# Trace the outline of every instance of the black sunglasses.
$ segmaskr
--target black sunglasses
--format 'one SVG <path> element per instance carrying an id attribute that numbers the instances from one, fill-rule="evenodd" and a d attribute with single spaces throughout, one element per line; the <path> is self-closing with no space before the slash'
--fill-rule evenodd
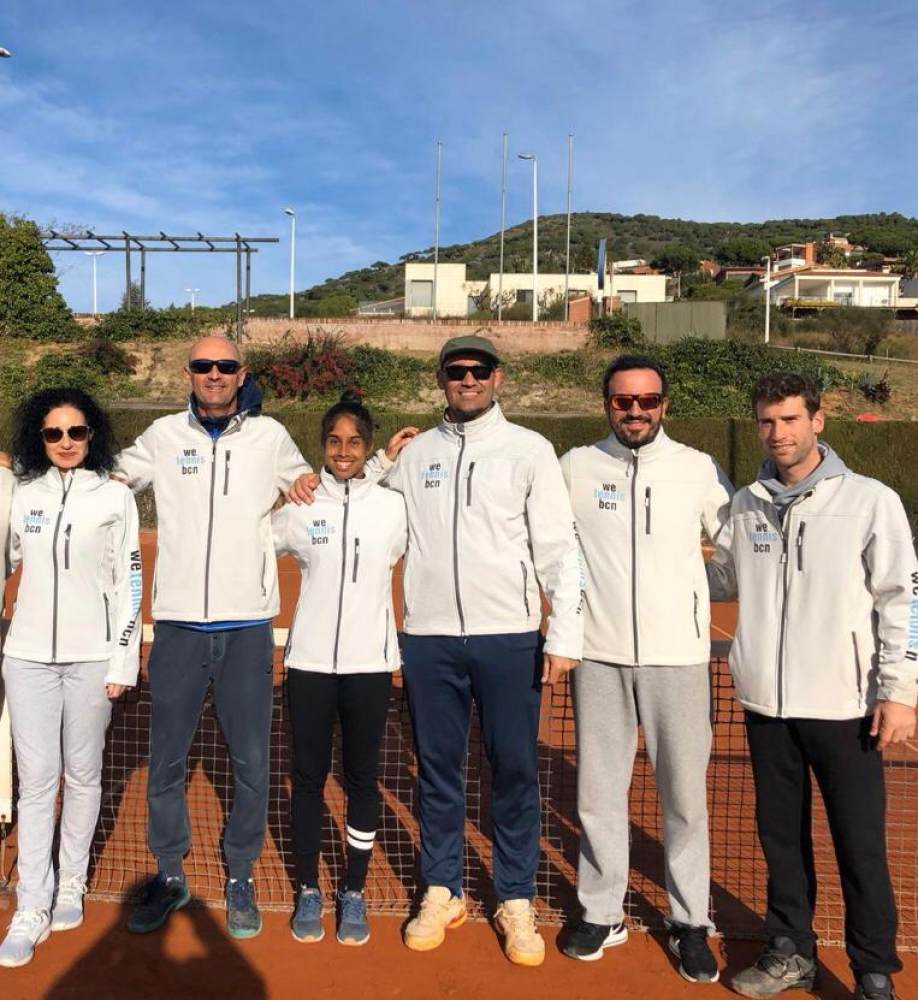
<path id="1" fill-rule="evenodd" d="M 69 428 L 49 427 L 42 428 L 40 432 L 43 439 L 46 443 L 53 444 L 59 443 L 66 434 L 70 440 L 79 443 L 87 440 L 90 433 L 90 428 L 86 425 L 74 425 Z"/>
<path id="2" fill-rule="evenodd" d="M 233 359 L 222 359 L 214 360 L 201 358 L 188 361 L 188 367 L 191 372 L 198 375 L 209 374 L 213 367 L 216 366 L 220 374 L 227 375 L 231 375 L 237 373 L 241 366 L 240 361 Z"/>
<path id="3" fill-rule="evenodd" d="M 614 394 L 609 398 L 612 409 L 621 412 L 628 412 L 636 401 L 642 411 L 654 410 L 660 406 L 663 398 L 660 393 L 645 393 L 641 394 Z"/>
<path id="4" fill-rule="evenodd" d="M 449 381 L 454 381 L 459 382 L 463 381 L 467 373 L 471 373 L 475 380 L 481 382 L 486 381 L 490 378 L 494 371 L 494 367 L 486 364 L 476 364 L 468 366 L 457 364 L 448 364 L 443 367 L 443 371 Z"/>

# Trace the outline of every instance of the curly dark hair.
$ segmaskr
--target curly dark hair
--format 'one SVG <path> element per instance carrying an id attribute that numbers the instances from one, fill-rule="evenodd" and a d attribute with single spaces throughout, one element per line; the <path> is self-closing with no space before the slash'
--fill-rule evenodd
<path id="1" fill-rule="evenodd" d="M 339 402 L 327 409 L 322 418 L 320 435 L 322 445 L 324 446 L 339 417 L 343 415 L 351 417 L 354 421 L 358 434 L 364 442 L 369 450 L 372 446 L 375 427 L 373 417 L 368 408 L 364 405 L 362 395 L 354 390 L 346 390 L 342 395 Z"/>
<path id="2" fill-rule="evenodd" d="M 40 431 L 45 418 L 50 411 L 60 406 L 70 406 L 82 412 L 92 432 L 83 468 L 103 474 L 111 472 L 115 463 L 115 441 L 109 417 L 93 398 L 81 389 L 70 387 L 54 387 L 32 393 L 17 408 L 13 417 L 12 444 L 13 469 L 19 479 L 28 480 L 44 474 L 51 466 Z"/>
<path id="3" fill-rule="evenodd" d="M 779 403 L 790 397 L 801 396 L 808 412 L 812 416 L 820 409 L 821 403 L 820 391 L 814 382 L 810 379 L 792 372 L 774 372 L 762 376 L 756 383 L 751 394 L 751 403 L 754 418 L 758 416 L 758 403 Z"/>

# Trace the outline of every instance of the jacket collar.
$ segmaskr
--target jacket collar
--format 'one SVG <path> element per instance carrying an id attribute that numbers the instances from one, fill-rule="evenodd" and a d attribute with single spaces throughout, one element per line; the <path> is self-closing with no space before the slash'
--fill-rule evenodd
<path id="1" fill-rule="evenodd" d="M 642 463 L 657 458 L 668 450 L 672 442 L 662 425 L 653 441 L 637 449 L 633 449 L 623 445 L 611 430 L 607 437 L 598 443 L 598 447 L 613 457 L 628 463 L 633 463 L 636 456 Z"/>
<path id="2" fill-rule="evenodd" d="M 33 481 L 41 483 L 43 487 L 55 493 L 61 493 L 65 487 L 76 492 L 87 492 L 98 487 L 107 481 L 108 477 L 96 472 L 80 468 L 69 471 L 62 480 L 62 478 L 58 469 L 52 465 L 44 474 Z"/>
<path id="3" fill-rule="evenodd" d="M 438 426 L 441 432 L 451 438 L 459 440 L 476 441 L 491 435 L 501 426 L 507 422 L 497 401 L 494 401 L 490 409 L 480 416 L 472 420 L 461 423 L 450 421 L 447 417 L 445 410 Z"/>
<path id="4" fill-rule="evenodd" d="M 346 481 L 340 480 L 323 465 L 320 473 L 320 480 L 319 491 L 336 501 L 343 502 L 346 492 L 351 502 L 364 498 L 374 483 L 366 474 L 360 478 L 356 477 Z"/>
<path id="5" fill-rule="evenodd" d="M 247 374 L 237 394 L 237 410 L 226 417 L 216 418 L 201 416 L 196 398 L 193 393 L 189 394 L 189 420 L 196 423 L 211 437 L 218 436 L 238 429 L 245 418 L 249 416 L 259 416 L 261 412 L 263 394 L 255 382 L 251 374 Z"/>

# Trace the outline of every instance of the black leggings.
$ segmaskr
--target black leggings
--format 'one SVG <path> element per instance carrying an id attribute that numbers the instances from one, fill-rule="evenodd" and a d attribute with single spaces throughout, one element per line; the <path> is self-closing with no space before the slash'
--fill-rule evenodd
<path id="1" fill-rule="evenodd" d="M 387 672 L 343 675 L 319 673 L 291 668 L 287 674 L 287 692 L 293 743 L 293 787 L 292 806 L 297 878 L 299 885 L 318 887 L 318 865 L 321 837 L 324 787 L 331 762 L 333 729 L 336 717 L 340 717 L 342 730 L 343 771 L 347 796 L 347 874 L 342 891 L 363 889 L 375 836 L 379 801 L 377 782 L 378 759 L 389 703 L 391 674 Z"/>

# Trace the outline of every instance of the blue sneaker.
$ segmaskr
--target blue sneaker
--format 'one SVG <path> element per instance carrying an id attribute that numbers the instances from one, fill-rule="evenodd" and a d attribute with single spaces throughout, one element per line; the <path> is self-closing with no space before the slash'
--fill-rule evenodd
<path id="1" fill-rule="evenodd" d="M 367 918 L 367 908 L 363 893 L 358 891 L 337 892 L 338 916 L 338 922 L 337 939 L 340 944 L 351 946 L 359 946 L 364 944 L 369 940 L 370 934 Z"/>
<path id="2" fill-rule="evenodd" d="M 127 922 L 127 929 L 134 933 L 149 933 L 162 927 L 172 912 L 185 906 L 191 898 L 184 875 L 166 877 L 160 873 L 145 884 L 139 900 Z"/>
<path id="3" fill-rule="evenodd" d="M 255 900 L 253 879 L 228 879 L 226 889 L 227 925 L 228 932 L 232 937 L 242 939 L 258 936 L 262 928 L 262 919 Z"/>
<path id="4" fill-rule="evenodd" d="M 323 901 L 320 889 L 303 886 L 297 900 L 295 912 L 291 922 L 291 931 L 294 938 L 298 941 L 304 943 L 313 943 L 321 941 L 325 934 L 322 922 Z"/>

